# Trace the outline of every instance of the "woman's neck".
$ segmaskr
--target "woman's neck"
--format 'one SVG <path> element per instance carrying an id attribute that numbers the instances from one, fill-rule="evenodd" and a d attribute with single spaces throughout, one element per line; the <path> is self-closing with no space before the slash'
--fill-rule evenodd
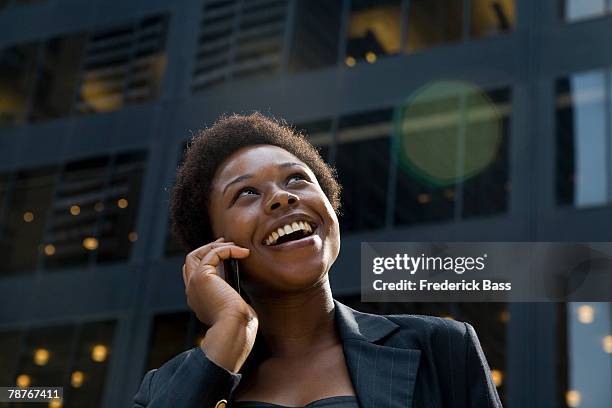
<path id="1" fill-rule="evenodd" d="M 341 342 L 334 323 L 334 305 L 331 290 L 327 278 L 324 283 L 307 292 L 264 298 L 252 299 L 252 306 L 255 310 L 259 319 L 259 329 L 258 334 L 265 342 L 271 358 L 292 358 L 305 357 L 311 353 L 326 349 Z"/>

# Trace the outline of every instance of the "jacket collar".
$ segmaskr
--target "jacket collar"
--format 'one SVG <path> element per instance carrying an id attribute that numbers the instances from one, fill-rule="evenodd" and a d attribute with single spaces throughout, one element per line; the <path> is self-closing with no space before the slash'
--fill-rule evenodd
<path id="1" fill-rule="evenodd" d="M 352 382 L 361 408 L 377 408 L 381 407 L 396 408 L 404 408 L 411 407 L 414 399 L 414 392 L 421 351 L 415 349 L 403 348 L 386 344 L 386 339 L 391 338 L 395 332 L 399 330 L 400 326 L 383 316 L 358 312 L 335 300 L 335 319 L 343 345 L 344 353 Z"/>

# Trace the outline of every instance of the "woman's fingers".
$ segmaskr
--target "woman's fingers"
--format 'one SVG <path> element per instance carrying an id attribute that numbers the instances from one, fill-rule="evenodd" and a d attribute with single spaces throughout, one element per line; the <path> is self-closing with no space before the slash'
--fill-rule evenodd
<path id="1" fill-rule="evenodd" d="M 186 256 L 185 263 L 183 269 L 183 276 L 185 284 L 187 283 L 190 274 L 199 267 L 201 259 L 212 249 L 222 246 L 233 245 L 233 242 L 222 242 L 223 238 L 221 238 L 213 242 L 200 247 L 195 250 L 191 252 Z"/>
<path id="2" fill-rule="evenodd" d="M 247 248 L 240 247 L 234 244 L 224 246 L 220 246 L 212 249 L 204 256 L 200 262 L 200 266 L 208 265 L 212 266 L 216 268 L 222 261 L 230 258 L 241 259 L 247 258 L 250 252 Z"/>

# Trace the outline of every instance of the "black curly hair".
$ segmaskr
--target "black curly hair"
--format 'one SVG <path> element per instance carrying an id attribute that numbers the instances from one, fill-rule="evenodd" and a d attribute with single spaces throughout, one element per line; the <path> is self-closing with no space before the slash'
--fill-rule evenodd
<path id="1" fill-rule="evenodd" d="M 227 157 L 243 147 L 255 145 L 273 145 L 284 149 L 305 163 L 313 172 L 336 213 L 339 214 L 341 185 L 338 183 L 335 169 L 326 164 L 316 149 L 309 143 L 304 135 L 282 121 L 267 117 L 256 112 L 248 115 L 234 114 L 220 117 L 211 127 L 201 130 L 190 140 L 185 151 L 184 160 L 177 170 L 177 180 L 171 194 L 170 207 L 172 230 L 179 242 L 187 251 L 191 251 L 206 243 L 214 240 L 208 213 L 211 184 L 218 168 Z"/>

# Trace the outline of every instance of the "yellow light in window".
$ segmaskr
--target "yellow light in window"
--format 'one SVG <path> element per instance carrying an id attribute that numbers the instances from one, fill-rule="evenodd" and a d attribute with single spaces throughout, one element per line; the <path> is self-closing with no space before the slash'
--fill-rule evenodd
<path id="1" fill-rule="evenodd" d="M 455 196 L 454 190 L 452 189 L 446 189 L 444 193 L 445 197 L 449 200 L 453 200 Z"/>
<path id="2" fill-rule="evenodd" d="M 588 305 L 582 305 L 577 308 L 578 320 L 581 323 L 585 324 L 589 324 L 593 322 L 594 320 L 594 315 L 595 313 L 594 308 Z"/>
<path id="3" fill-rule="evenodd" d="M 94 250 L 98 248 L 98 241 L 96 238 L 92 237 L 88 237 L 84 239 L 82 243 L 83 247 L 88 250 Z"/>
<path id="4" fill-rule="evenodd" d="M 28 211 L 23 214 L 23 220 L 28 223 L 33 221 L 34 219 L 34 215 L 32 212 Z"/>
<path id="5" fill-rule="evenodd" d="M 128 239 L 131 241 L 129 242 L 134 242 L 138 241 L 138 233 L 135 231 L 133 231 L 128 234 Z"/>
<path id="6" fill-rule="evenodd" d="M 124 209 L 128 207 L 128 200 L 124 198 L 122 198 L 117 201 L 117 206 L 122 209 Z"/>
<path id="7" fill-rule="evenodd" d="M 63 403 L 62 404 L 62 400 L 57 399 L 53 399 L 55 400 L 50 401 L 48 406 L 50 407 L 48 408 L 61 408 Z"/>
<path id="8" fill-rule="evenodd" d="M 491 372 L 492 378 L 494 383 L 496 387 L 500 387 L 502 385 L 503 381 L 503 372 L 500 370 L 496 369 L 492 369 Z"/>
<path id="9" fill-rule="evenodd" d="M 45 255 L 50 256 L 54 255 L 56 251 L 56 249 L 54 245 L 52 244 L 48 244 L 44 246 L 44 251 Z"/>
<path id="10" fill-rule="evenodd" d="M 370 63 L 372 63 L 376 62 L 377 58 L 376 54 L 373 52 L 370 51 L 366 53 L 366 61 Z"/>
<path id="11" fill-rule="evenodd" d="M 431 202 L 431 196 L 428 194 L 422 193 L 417 196 L 417 201 L 421 204 L 426 204 L 430 202 Z"/>
<path id="12" fill-rule="evenodd" d="M 74 371 L 71 375 L 71 383 L 72 387 L 77 388 L 81 387 L 83 383 L 84 377 L 84 373 L 81 371 Z"/>
<path id="13" fill-rule="evenodd" d="M 48 350 L 43 348 L 39 348 L 41 349 L 36 349 L 34 353 L 34 360 L 35 364 L 39 366 L 43 366 L 47 364 L 49 360 L 50 354 Z"/>
<path id="14" fill-rule="evenodd" d="M 579 391 L 575 390 L 568 390 L 565 395 L 566 399 L 566 404 L 570 407 L 577 407 L 580 405 L 581 401 L 581 395 Z"/>
<path id="15" fill-rule="evenodd" d="M 30 385 L 31 381 L 31 377 L 25 374 L 20 374 L 16 379 L 16 384 L 17 386 L 22 388 L 27 387 Z"/>
<path id="16" fill-rule="evenodd" d="M 94 206 L 94 210 L 97 212 L 102 212 L 104 209 L 104 204 L 101 202 L 96 202 Z"/>
<path id="17" fill-rule="evenodd" d="M 101 362 L 105 361 L 107 357 L 108 351 L 107 347 L 103 345 L 95 345 L 92 349 L 91 356 L 92 360 L 96 362 Z"/>
<path id="18" fill-rule="evenodd" d="M 607 335 L 602 339 L 602 343 L 603 349 L 606 353 L 611 354 L 612 354 L 612 335 Z"/>
<path id="19" fill-rule="evenodd" d="M 70 213 L 74 216 L 81 214 L 80 213 L 80 207 L 78 205 L 74 205 L 70 207 Z"/>
<path id="20" fill-rule="evenodd" d="M 351 56 L 347 56 L 345 60 L 346 65 L 350 67 L 353 67 L 356 63 L 356 59 Z"/>
<path id="21" fill-rule="evenodd" d="M 500 321 L 504 323 L 508 323 L 510 320 L 511 316 L 509 311 L 505 310 L 501 312 L 500 311 L 499 317 Z"/>

